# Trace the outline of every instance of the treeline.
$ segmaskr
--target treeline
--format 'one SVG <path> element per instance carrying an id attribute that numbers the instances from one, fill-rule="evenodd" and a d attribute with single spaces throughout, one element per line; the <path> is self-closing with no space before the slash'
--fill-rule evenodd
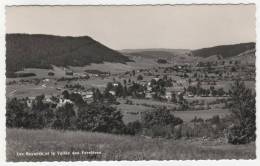
<path id="1" fill-rule="evenodd" d="M 186 90 L 189 94 L 199 96 L 207 96 L 211 95 L 215 97 L 216 96 L 220 96 L 220 97 L 225 95 L 229 95 L 230 92 L 225 92 L 223 88 L 218 88 L 217 90 L 214 86 L 210 86 L 210 88 L 202 88 L 201 83 L 199 80 L 196 86 L 188 86 L 188 88 Z"/>
<path id="2" fill-rule="evenodd" d="M 29 77 L 36 76 L 36 74 L 34 73 L 29 73 L 31 72 L 25 73 L 20 73 L 6 72 L 6 77 L 10 78 L 25 77 Z"/>
<path id="3" fill-rule="evenodd" d="M 156 111 L 148 111 L 143 114 L 142 118 L 142 122 L 133 122 L 128 124 L 124 124 L 122 120 L 123 116 L 120 111 L 115 108 L 103 103 L 99 102 L 93 102 L 89 104 L 85 103 L 84 104 L 77 102 L 77 104 L 67 103 L 61 106 L 56 107 L 49 103 L 44 102 L 44 96 L 37 96 L 33 102 L 31 107 L 27 106 L 26 99 L 20 99 L 14 98 L 7 101 L 6 122 L 6 126 L 12 128 L 40 129 L 47 128 L 51 128 L 61 130 L 79 130 L 95 132 L 101 132 L 117 134 L 124 134 L 133 135 L 140 134 L 141 130 L 145 132 L 156 126 L 162 126 L 167 125 L 173 127 L 180 124 L 184 122 L 179 118 L 174 117 L 169 111 L 164 108 Z M 74 101 L 79 100 L 80 95 L 78 96 L 68 96 L 67 97 L 65 93 L 64 96 L 74 100 Z"/>
<path id="4" fill-rule="evenodd" d="M 192 53 L 194 56 L 198 56 L 206 58 L 207 57 L 214 55 L 220 55 L 224 58 L 228 58 L 234 56 L 235 56 L 248 50 L 255 49 L 255 43 L 253 42 L 249 43 L 244 43 L 231 45 L 215 46 L 217 47 L 204 48 L 196 50 L 193 50 Z"/>
<path id="5" fill-rule="evenodd" d="M 64 66 L 83 66 L 92 63 L 101 63 L 105 61 L 110 62 L 115 62 L 124 63 L 130 60 L 118 52 L 111 49 L 107 47 L 87 36 L 81 37 L 65 37 L 46 35 L 40 35 L 18 34 L 6 34 L 6 67 L 8 74 L 17 71 L 21 70 L 25 68 L 43 68 L 50 69 L 51 65 Z"/>
<path id="6" fill-rule="evenodd" d="M 70 130 L 81 130 L 101 132 L 116 133 L 123 133 L 125 129 L 125 126 L 122 120 L 122 114 L 113 107 L 105 104 L 97 103 L 91 103 L 89 104 L 85 103 L 81 105 L 78 104 L 80 100 L 79 97 L 81 96 L 76 96 L 76 94 L 72 94 L 75 96 L 70 96 L 70 98 L 74 98 L 75 103 L 70 103 L 68 102 L 61 106 L 56 107 L 51 104 L 44 101 L 44 96 L 37 96 L 33 102 L 31 108 L 27 104 L 27 99 L 18 99 L 14 98 L 7 101 L 6 124 L 7 127 L 34 129 L 51 128 L 55 129 Z"/>

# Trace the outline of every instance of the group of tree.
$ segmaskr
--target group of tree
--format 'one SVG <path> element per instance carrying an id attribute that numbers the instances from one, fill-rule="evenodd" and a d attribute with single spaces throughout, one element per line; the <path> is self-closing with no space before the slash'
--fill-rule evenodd
<path id="1" fill-rule="evenodd" d="M 227 137 L 229 142 L 235 144 L 247 143 L 253 141 L 255 141 L 256 137 L 256 103 L 255 99 L 256 95 L 252 90 L 247 88 L 245 85 L 245 83 L 237 80 L 232 86 L 230 92 L 230 100 L 229 107 L 231 111 L 233 116 L 232 121 L 233 119 L 233 124 L 228 128 L 227 133 Z"/>
<path id="2" fill-rule="evenodd" d="M 74 104 L 67 103 L 60 107 L 51 108 L 50 103 L 44 102 L 44 96 L 42 95 L 36 97 L 32 104 L 32 108 L 27 106 L 26 100 L 14 98 L 7 101 L 6 116 L 6 126 L 12 128 L 19 128 L 36 129 L 49 128 L 67 130 L 82 130 L 99 132 L 118 133 L 122 133 L 126 131 L 125 126 L 122 120 L 122 116 L 121 112 L 117 110 L 113 107 L 100 103 L 92 102 L 94 103 L 79 105 L 76 109 Z M 78 97 L 71 95 L 66 97 L 75 98 Z"/>
<path id="3" fill-rule="evenodd" d="M 223 88 L 214 89 L 216 88 L 214 86 L 210 86 L 210 88 L 209 89 L 205 88 L 204 89 L 201 85 L 201 83 L 202 82 L 198 81 L 196 86 L 187 86 L 189 87 L 185 90 L 189 93 L 193 95 L 200 96 L 209 96 L 211 94 L 213 96 L 222 96 L 226 94 L 228 94 L 228 92 L 225 92 Z"/>
<path id="4" fill-rule="evenodd" d="M 157 63 L 161 64 L 165 64 L 168 63 L 167 60 L 163 59 L 159 59 L 158 58 Z"/>

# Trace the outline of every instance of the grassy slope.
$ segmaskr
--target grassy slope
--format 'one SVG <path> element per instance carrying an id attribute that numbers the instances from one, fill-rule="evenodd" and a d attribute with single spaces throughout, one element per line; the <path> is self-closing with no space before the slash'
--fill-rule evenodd
<path id="1" fill-rule="evenodd" d="M 7 161 L 42 161 L 46 160 L 50 161 L 65 160 L 176 160 L 199 159 L 251 159 L 255 158 L 255 144 L 241 145 L 232 145 L 217 141 L 185 140 L 146 139 L 141 137 L 123 136 L 100 133 L 93 133 L 77 131 L 64 131 L 66 132 L 45 129 L 43 130 L 8 129 L 7 130 Z M 100 151 L 102 155 L 92 155 L 60 156 L 30 157 L 17 157 L 15 152 L 46 152 L 69 151 L 82 151 L 80 150 L 89 151 Z"/>

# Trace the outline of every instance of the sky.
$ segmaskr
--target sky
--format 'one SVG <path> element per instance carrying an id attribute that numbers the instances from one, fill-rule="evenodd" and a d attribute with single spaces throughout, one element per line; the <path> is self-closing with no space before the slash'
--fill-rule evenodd
<path id="1" fill-rule="evenodd" d="M 124 49 L 164 48 L 177 49 L 195 49 L 219 45 L 240 43 L 256 41 L 255 22 L 255 5 L 164 5 L 162 6 L 12 6 L 6 7 L 6 33 L 48 34 L 66 36 L 89 36 L 107 46 L 113 49 L 119 50 Z"/>

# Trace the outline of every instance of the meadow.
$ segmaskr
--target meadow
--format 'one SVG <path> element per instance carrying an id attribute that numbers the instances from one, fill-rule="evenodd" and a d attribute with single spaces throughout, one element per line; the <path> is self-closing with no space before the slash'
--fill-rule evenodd
<path id="1" fill-rule="evenodd" d="M 37 130 L 19 129 L 10 129 L 8 128 L 6 133 L 7 135 L 7 146 L 6 151 L 7 157 L 7 161 L 52 161 L 101 160 L 192 160 L 201 159 L 203 160 L 212 159 L 216 160 L 221 159 L 256 159 L 255 148 L 255 143 L 252 143 L 244 145 L 232 145 L 227 143 L 222 139 L 204 139 L 200 138 L 173 140 L 175 139 L 152 138 L 147 138 L 139 136 L 128 136 L 78 131 L 60 131 L 48 129 Z M 32 156 L 32 152 L 42 152 L 45 156 Z M 86 154 L 86 152 L 92 152 L 96 152 L 96 154 Z"/>

